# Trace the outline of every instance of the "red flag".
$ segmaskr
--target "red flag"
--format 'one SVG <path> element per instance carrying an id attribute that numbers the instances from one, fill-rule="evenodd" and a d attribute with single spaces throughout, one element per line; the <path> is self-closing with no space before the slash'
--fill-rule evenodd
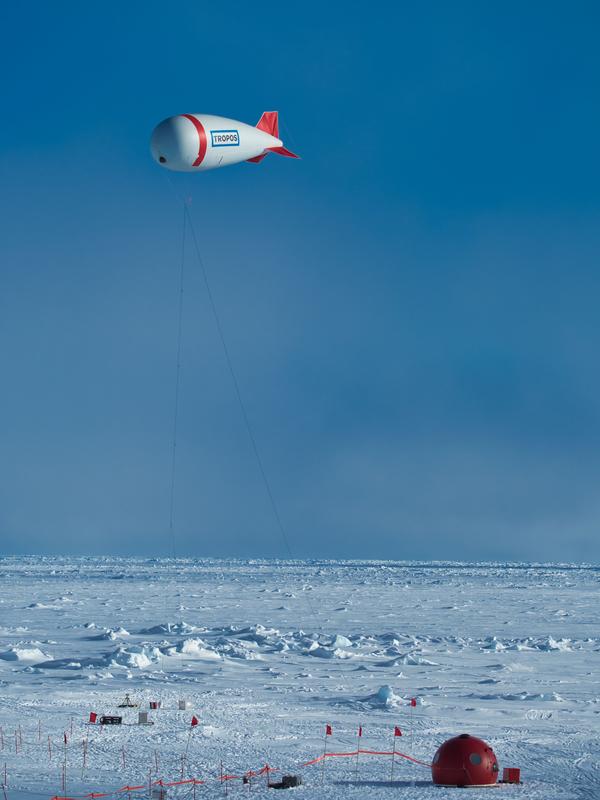
<path id="1" fill-rule="evenodd" d="M 327 724 L 326 727 L 326 736 L 331 736 L 332 734 L 332 729 L 331 725 Z"/>
<path id="2" fill-rule="evenodd" d="M 90 712 L 89 719 L 89 723 L 91 724 L 95 724 L 97 719 L 97 714 L 94 712 Z"/>
<path id="3" fill-rule="evenodd" d="M 199 723 L 199 721 L 196 716 L 192 716 L 191 725 L 193 727 L 198 725 Z"/>
<path id="4" fill-rule="evenodd" d="M 358 733 L 358 737 L 362 737 L 362 726 L 359 726 Z"/>
<path id="5" fill-rule="evenodd" d="M 401 729 L 397 726 L 395 726 L 394 731 L 394 737 L 398 737 L 402 736 L 402 734 Z"/>
<path id="6" fill-rule="evenodd" d="M 417 702 L 416 698 L 411 698 L 410 703 L 411 707 L 415 707 L 417 706 Z"/>

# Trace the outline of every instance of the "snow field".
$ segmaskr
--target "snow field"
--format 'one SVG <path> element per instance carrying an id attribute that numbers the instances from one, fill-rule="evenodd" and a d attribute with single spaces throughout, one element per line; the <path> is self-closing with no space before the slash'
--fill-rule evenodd
<path id="1" fill-rule="evenodd" d="M 221 760 L 226 771 L 238 774 L 265 764 L 302 775 L 305 785 L 294 792 L 305 798 L 378 797 L 455 797 L 455 791 L 431 787 L 429 770 L 398 758 L 390 785 L 390 758 L 361 756 L 357 776 L 355 759 L 328 759 L 322 780 L 321 764 L 300 770 L 297 765 L 323 753 L 325 723 L 333 725 L 328 750 L 354 751 L 358 724 L 363 726 L 362 748 L 390 750 L 394 724 L 404 731 L 395 746 L 427 762 L 444 738 L 466 731 L 489 741 L 503 766 L 520 766 L 525 785 L 499 788 L 503 795 L 533 798 L 599 798 L 600 688 L 596 672 L 600 643 L 597 623 L 599 571 L 593 567 L 512 565 L 177 560 L 6 558 L 0 560 L 0 718 L 4 741 L 0 765 L 7 764 L 9 800 L 33 793 L 48 798 L 62 791 L 63 731 L 67 732 L 67 794 L 109 790 L 154 779 L 174 780 L 183 774 L 214 782 L 195 788 L 197 799 L 223 793 L 218 778 Z M 121 709 L 126 725 L 114 728 L 85 725 L 89 713 L 114 714 L 127 691 L 155 724 L 137 726 L 137 709 Z M 191 788 L 170 789 L 168 797 L 191 797 Z M 231 795 L 250 790 L 238 781 L 228 785 Z M 258 796 L 267 791 L 259 778 L 250 789 Z M 82 770 L 84 738 L 88 741 L 86 770 Z M 161 700 L 163 708 L 150 712 L 149 701 Z M 191 714 L 201 719 L 190 738 Z M 178 711 L 179 699 L 189 700 L 190 710 Z M 487 796 L 488 790 L 470 790 L 469 797 Z M 419 705 L 411 712 L 409 699 L 415 696 Z"/>

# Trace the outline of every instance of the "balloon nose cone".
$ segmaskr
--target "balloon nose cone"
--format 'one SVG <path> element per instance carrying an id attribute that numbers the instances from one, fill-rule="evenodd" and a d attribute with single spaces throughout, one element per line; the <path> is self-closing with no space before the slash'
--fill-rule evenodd
<path id="1" fill-rule="evenodd" d="M 151 152 L 154 159 L 159 165 L 166 169 L 183 172 L 194 171 L 199 149 L 199 136 L 194 123 L 183 114 L 163 120 L 154 130 L 151 137 Z"/>

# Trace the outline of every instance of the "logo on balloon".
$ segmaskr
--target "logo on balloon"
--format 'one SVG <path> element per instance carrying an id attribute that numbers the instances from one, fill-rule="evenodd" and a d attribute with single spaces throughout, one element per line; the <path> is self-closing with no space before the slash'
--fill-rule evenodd
<path id="1" fill-rule="evenodd" d="M 212 147 L 239 146 L 239 132 L 236 130 L 215 130 L 211 132 L 211 141 Z"/>

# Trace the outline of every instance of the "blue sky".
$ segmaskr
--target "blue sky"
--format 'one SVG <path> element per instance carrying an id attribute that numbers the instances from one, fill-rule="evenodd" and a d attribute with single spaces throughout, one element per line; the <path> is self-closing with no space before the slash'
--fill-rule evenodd
<path id="1" fill-rule="evenodd" d="M 0 130 L 0 359 L 1 367 L 0 552 L 169 554 L 169 497 L 181 211 L 175 192 L 191 198 L 191 211 L 226 337 L 263 460 L 295 555 L 316 557 L 599 560 L 600 380 L 599 366 L 600 142 L 598 10 L 594 3 L 420 4 L 307 3 L 257 11 L 250 4 L 68 3 L 5 4 L 0 12 L 3 112 Z M 286 555 L 235 398 L 198 266 L 187 251 L 175 506 L 175 550 L 188 555 Z M 269 109 L 279 109 L 283 142 L 303 156 L 300 162 L 278 158 L 197 175 L 173 175 L 172 185 L 148 155 L 153 125 L 175 113 L 206 112 L 252 122 Z"/>

